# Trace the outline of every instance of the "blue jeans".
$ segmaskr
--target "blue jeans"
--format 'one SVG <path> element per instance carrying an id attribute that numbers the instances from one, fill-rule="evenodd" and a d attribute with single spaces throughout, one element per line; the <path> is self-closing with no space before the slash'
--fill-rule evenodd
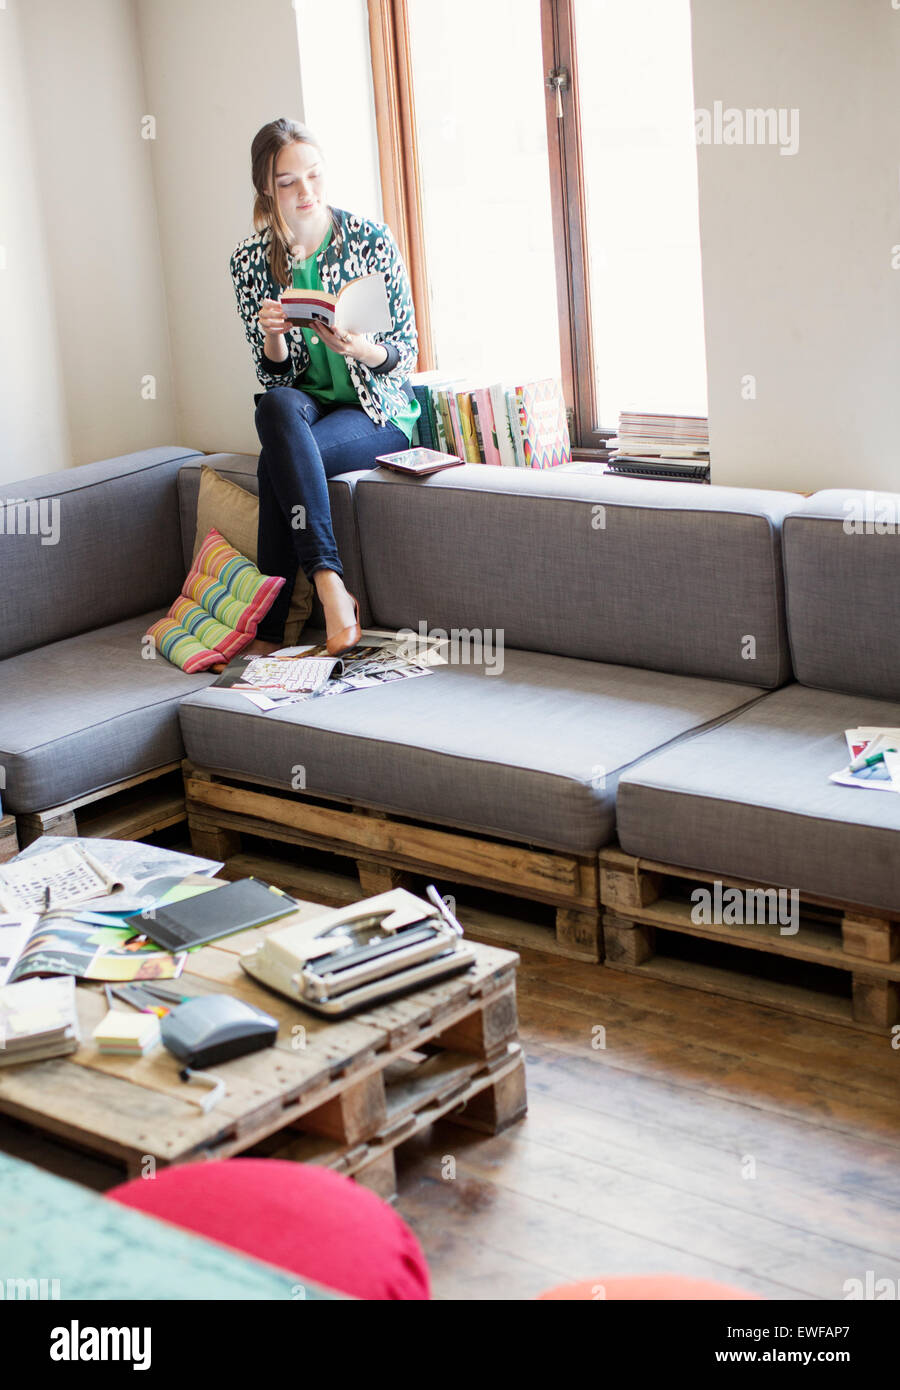
<path id="1" fill-rule="evenodd" d="M 258 636 L 267 641 L 281 642 L 298 568 L 311 580 L 320 568 L 343 574 L 334 536 L 326 480 L 341 473 L 376 467 L 376 455 L 409 448 L 406 433 L 391 423 L 377 427 L 359 406 L 323 404 L 298 387 L 277 386 L 256 395 L 255 423 L 262 447 L 258 465 L 259 499 L 258 566 L 263 574 L 284 576 L 286 583 L 259 626 Z"/>

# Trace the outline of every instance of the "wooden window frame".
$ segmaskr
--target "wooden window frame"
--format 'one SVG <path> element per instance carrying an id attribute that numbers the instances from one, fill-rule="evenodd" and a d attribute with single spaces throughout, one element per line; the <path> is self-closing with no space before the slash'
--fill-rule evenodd
<path id="1" fill-rule="evenodd" d="M 573 0 L 539 0 L 556 277 L 562 385 L 575 459 L 606 459 L 606 442 L 616 431 L 598 426 L 589 271 L 589 257 Z M 385 219 L 394 233 L 409 270 L 419 338 L 419 370 L 433 370 L 435 362 L 426 256 L 407 0 L 367 0 L 381 186 Z M 557 89 L 549 80 L 553 71 L 565 73 L 565 85 L 559 94 L 563 116 L 558 115 Z"/>
<path id="2" fill-rule="evenodd" d="M 411 57 L 407 0 L 367 0 L 380 176 L 384 218 L 394 234 L 409 273 L 418 337 L 418 369 L 424 371 L 435 368 L 431 308 L 428 288 L 423 213 Z"/>

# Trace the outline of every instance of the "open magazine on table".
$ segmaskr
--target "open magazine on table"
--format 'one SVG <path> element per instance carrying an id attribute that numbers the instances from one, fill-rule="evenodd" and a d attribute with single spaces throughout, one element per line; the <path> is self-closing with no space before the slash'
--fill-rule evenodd
<path id="1" fill-rule="evenodd" d="M 222 885 L 215 876 L 222 863 L 137 842 L 43 836 L 31 844 L 12 861 L 0 867 L 0 897 L 5 910 L 0 916 L 0 986 L 38 975 L 70 975 L 82 979 L 116 982 L 177 977 L 182 971 L 186 954 L 164 952 L 126 922 L 124 918 Z M 95 895 L 87 897 L 91 874 L 94 878 Z"/>

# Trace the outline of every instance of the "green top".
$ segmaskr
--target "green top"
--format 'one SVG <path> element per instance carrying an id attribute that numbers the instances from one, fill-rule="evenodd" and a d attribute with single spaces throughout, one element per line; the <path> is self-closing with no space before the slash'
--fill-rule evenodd
<path id="1" fill-rule="evenodd" d="M 359 402 L 356 390 L 350 377 L 345 357 L 327 347 L 312 327 L 302 326 L 301 330 L 309 352 L 310 361 L 306 372 L 300 380 L 301 387 L 315 398 L 324 402 L 338 402 L 358 406 Z M 304 260 L 293 262 L 292 286 L 296 289 L 324 289 L 318 271 L 317 258 L 332 239 L 332 226 L 314 253 Z M 420 413 L 420 404 L 415 400 L 407 403 L 406 409 L 398 416 L 392 417 L 392 422 L 404 431 L 410 441 L 414 424 Z"/>

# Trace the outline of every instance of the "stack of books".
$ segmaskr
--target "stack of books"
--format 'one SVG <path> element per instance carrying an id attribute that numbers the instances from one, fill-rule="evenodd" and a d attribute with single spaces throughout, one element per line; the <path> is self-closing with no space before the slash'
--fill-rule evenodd
<path id="1" fill-rule="evenodd" d="M 449 377 L 438 371 L 418 373 L 409 379 L 422 411 L 411 443 L 458 457 L 467 463 L 543 469 L 571 462 L 571 446 L 561 384 L 553 378 L 518 384 Z"/>
<path id="2" fill-rule="evenodd" d="M 709 441 L 708 418 L 700 417 L 620 412 L 617 437 L 609 440 L 608 446 L 613 453 L 608 462 L 610 472 L 653 478 L 672 478 L 702 482 L 709 481 Z"/>
<path id="3" fill-rule="evenodd" d="M 77 1049 L 80 1038 L 75 1000 L 75 984 L 72 976 L 48 979 L 32 979 L 0 988 L 0 1066 L 15 1064 L 68 1054 Z"/>

